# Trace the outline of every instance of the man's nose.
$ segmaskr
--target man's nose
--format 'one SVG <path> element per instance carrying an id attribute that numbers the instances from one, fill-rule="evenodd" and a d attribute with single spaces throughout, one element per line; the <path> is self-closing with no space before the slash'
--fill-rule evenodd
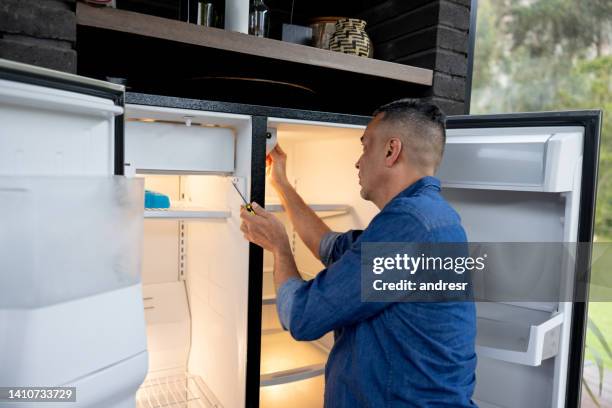
<path id="1" fill-rule="evenodd" d="M 360 160 L 359 158 L 355 164 L 355 166 L 358 170 L 359 168 L 359 164 Z"/>

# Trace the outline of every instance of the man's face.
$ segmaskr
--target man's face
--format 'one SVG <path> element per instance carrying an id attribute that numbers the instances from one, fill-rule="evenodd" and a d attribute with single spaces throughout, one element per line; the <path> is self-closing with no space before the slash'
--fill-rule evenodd
<path id="1" fill-rule="evenodd" d="M 384 180 L 385 160 L 385 139 L 383 133 L 384 126 L 379 123 L 385 113 L 376 116 L 368 125 L 361 139 L 363 148 L 362 153 L 355 165 L 359 172 L 359 183 L 361 187 L 361 196 L 366 200 L 372 200 L 376 190 Z"/>

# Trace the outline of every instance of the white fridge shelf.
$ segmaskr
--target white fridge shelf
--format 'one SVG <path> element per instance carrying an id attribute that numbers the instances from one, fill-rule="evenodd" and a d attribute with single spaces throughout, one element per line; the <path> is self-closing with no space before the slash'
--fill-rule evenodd
<path id="1" fill-rule="evenodd" d="M 339 204 L 309 204 L 309 207 L 315 212 L 319 213 L 320 218 L 327 218 L 346 214 L 350 211 L 351 207 L 349 205 Z M 270 212 L 281 212 L 285 211 L 282 205 L 277 203 L 270 203 L 265 206 L 266 210 Z"/>
<path id="2" fill-rule="evenodd" d="M 295 408 L 323 408 L 324 382 L 323 375 L 290 383 L 280 385 L 264 387 L 260 388 L 260 407 L 265 408 L 284 408 L 288 407 Z"/>
<path id="3" fill-rule="evenodd" d="M 476 350 L 479 356 L 529 366 L 538 366 L 545 360 L 554 356 L 558 353 L 559 346 L 560 328 L 563 323 L 564 317 L 563 313 L 554 313 L 525 309 L 521 311 L 521 307 L 491 303 L 484 306 L 489 309 L 482 314 L 483 305 L 479 305 L 479 315 L 477 321 L 477 329 Z M 498 314 L 502 309 L 508 313 L 502 321 Z"/>
<path id="4" fill-rule="evenodd" d="M 319 376 L 324 373 L 325 365 L 327 359 L 328 353 L 323 347 L 314 342 L 303 342 L 293 340 L 289 332 L 283 331 L 271 331 L 262 335 L 261 357 L 260 384 L 263 387 L 289 383 Z"/>
<path id="5" fill-rule="evenodd" d="M 136 408 L 212 408 L 220 406 L 206 386 L 200 377 L 187 374 L 148 379 L 141 385 L 136 395 Z"/>
<path id="6" fill-rule="evenodd" d="M 202 208 L 196 208 L 182 207 L 180 208 L 156 209 L 145 209 L 144 217 L 148 219 L 175 219 L 179 220 L 186 219 L 192 220 L 219 219 L 226 219 L 231 216 L 231 212 L 228 210 L 213 210 Z"/>
<path id="7" fill-rule="evenodd" d="M 276 296 L 274 295 L 264 295 L 262 299 L 262 304 L 265 305 L 271 305 L 276 304 Z"/>

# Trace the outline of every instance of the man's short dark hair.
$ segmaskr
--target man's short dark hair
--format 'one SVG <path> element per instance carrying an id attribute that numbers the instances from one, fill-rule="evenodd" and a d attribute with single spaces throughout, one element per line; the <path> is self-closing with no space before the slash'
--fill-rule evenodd
<path id="1" fill-rule="evenodd" d="M 389 124 L 394 126 L 401 131 L 402 140 L 406 147 L 406 151 L 412 162 L 420 166 L 437 168 L 442 158 L 444 147 L 446 141 L 445 128 L 446 116 L 436 103 L 417 99 L 405 98 L 383 105 L 376 110 L 372 115 L 384 114 L 380 123 Z"/>

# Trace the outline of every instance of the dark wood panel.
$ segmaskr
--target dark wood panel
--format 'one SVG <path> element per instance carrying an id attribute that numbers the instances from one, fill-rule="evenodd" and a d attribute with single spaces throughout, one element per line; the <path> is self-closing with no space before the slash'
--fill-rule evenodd
<path id="1" fill-rule="evenodd" d="M 230 52 L 275 60 L 285 61 L 385 78 L 431 86 L 433 74 L 430 70 L 355 56 L 294 44 L 211 28 L 203 27 L 178 21 L 119 10 L 104 8 L 96 8 L 80 3 L 77 6 L 77 20 L 79 25 L 139 35 L 151 38 L 171 40 L 182 43 L 222 50 Z"/>
<path id="2" fill-rule="evenodd" d="M 77 44 L 78 58 L 78 74 L 101 79 L 109 76 L 127 78 L 128 91 L 151 94 L 280 107 L 368 115 L 381 104 L 403 97 L 421 97 L 432 87 L 366 75 L 291 62 L 251 56 L 246 59 L 244 55 L 233 52 L 120 32 L 87 27 L 79 27 Z"/>

